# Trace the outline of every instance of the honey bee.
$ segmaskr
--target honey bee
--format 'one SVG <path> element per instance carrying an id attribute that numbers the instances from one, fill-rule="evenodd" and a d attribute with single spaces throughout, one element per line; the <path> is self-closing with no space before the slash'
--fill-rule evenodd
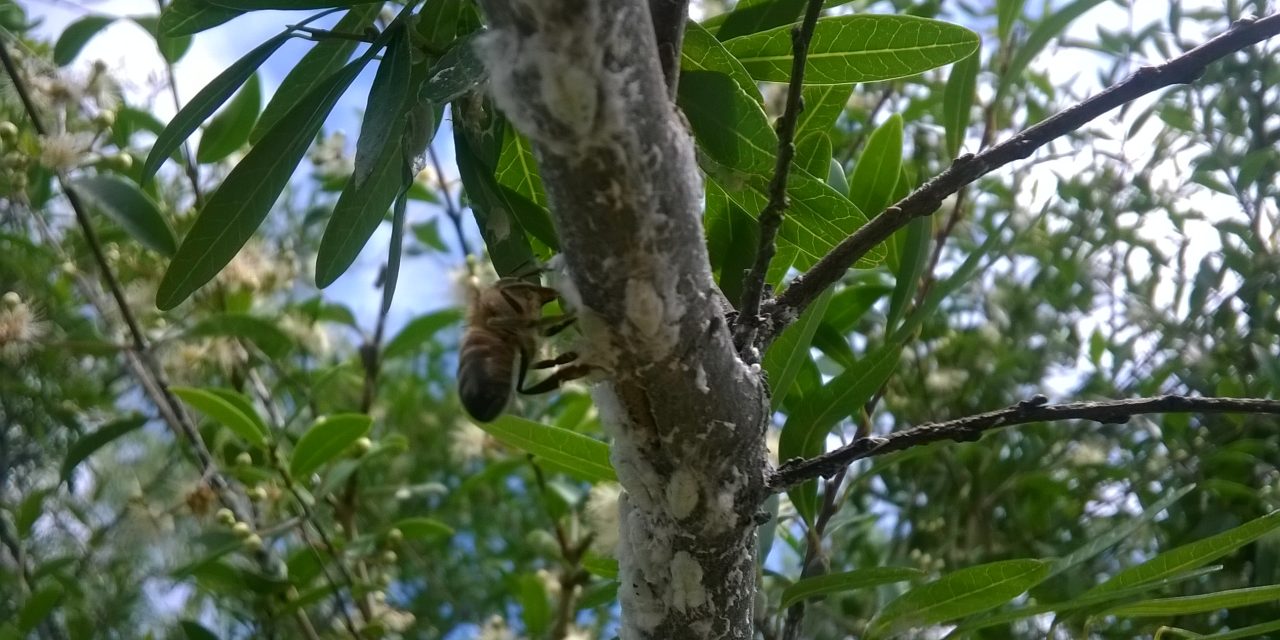
<path id="1" fill-rule="evenodd" d="M 578 355 L 570 351 L 551 359 L 534 361 L 540 338 L 557 334 L 575 321 L 571 314 L 543 317 L 542 308 L 558 297 L 557 290 L 514 278 L 503 278 L 491 287 L 473 289 L 467 315 L 467 326 L 461 345 L 457 375 L 459 396 L 466 411 L 478 422 L 488 422 L 498 417 L 508 406 L 514 391 L 529 395 L 545 393 L 558 387 L 563 382 L 585 376 L 591 368 L 583 364 L 572 364 Z M 565 365 L 540 382 L 526 386 L 528 369 L 546 369 Z"/>

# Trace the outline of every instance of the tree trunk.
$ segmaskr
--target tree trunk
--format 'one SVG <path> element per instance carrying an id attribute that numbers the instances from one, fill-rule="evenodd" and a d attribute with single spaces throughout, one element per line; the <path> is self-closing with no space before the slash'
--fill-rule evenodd
<path id="1" fill-rule="evenodd" d="M 584 335 L 583 358 L 605 371 L 593 395 L 613 438 L 613 462 L 624 489 L 619 550 L 622 638 L 751 638 L 755 585 L 755 527 L 768 469 L 763 434 L 770 414 L 759 367 L 746 365 L 736 356 L 724 315 L 723 298 L 712 281 L 701 223 L 702 186 L 691 137 L 667 92 L 648 8 L 642 0 L 482 0 L 491 29 L 476 45 L 488 68 L 494 100 L 517 129 L 531 140 L 554 216 L 563 255 Z"/>

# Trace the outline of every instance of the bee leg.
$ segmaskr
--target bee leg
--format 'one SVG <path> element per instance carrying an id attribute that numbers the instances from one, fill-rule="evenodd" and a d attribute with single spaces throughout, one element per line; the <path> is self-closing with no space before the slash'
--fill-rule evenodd
<path id="1" fill-rule="evenodd" d="M 576 316 L 572 314 L 565 314 L 563 315 L 544 319 L 551 321 L 543 331 L 543 336 L 548 337 L 554 336 L 565 330 L 576 321 Z"/>
<path id="2" fill-rule="evenodd" d="M 535 395 L 549 392 L 556 389 L 565 382 L 584 377 L 597 368 L 587 364 L 575 364 L 560 368 L 545 379 L 528 387 L 524 387 L 522 383 L 517 389 L 521 393 L 527 395 Z"/>
<path id="3" fill-rule="evenodd" d="M 528 367 L 534 369 L 545 369 L 569 363 L 577 359 L 578 355 L 573 351 L 563 353 L 556 357 L 535 362 Z"/>

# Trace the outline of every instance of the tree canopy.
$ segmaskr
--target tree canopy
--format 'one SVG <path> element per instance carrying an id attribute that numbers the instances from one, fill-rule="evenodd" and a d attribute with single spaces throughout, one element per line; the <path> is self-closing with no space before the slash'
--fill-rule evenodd
<path id="1" fill-rule="evenodd" d="M 1275 58 L 1280 21 L 1263 3 L 831 1 L 527 0 L 162 0 L 146 14 L 115 14 L 88 2 L 51 38 L 38 25 L 52 7 L 0 0 L 0 623 L 0 638 L 765 638 L 1248 638 L 1280 634 L 1280 65 Z M 590 373 L 547 394 L 520 395 L 491 423 L 470 419 L 456 393 L 468 305 L 478 287 L 539 278 L 561 293 L 531 330 L 577 318 L 535 354 Z M 278 36 L 248 43 L 194 95 L 174 87 L 194 40 L 256 20 L 279 25 Z M 85 55 L 114 28 L 134 29 L 167 73 L 145 88 L 131 68 Z M 265 65 L 299 42 L 305 54 L 278 78 Z M 335 108 L 345 97 L 365 104 L 355 120 Z"/>

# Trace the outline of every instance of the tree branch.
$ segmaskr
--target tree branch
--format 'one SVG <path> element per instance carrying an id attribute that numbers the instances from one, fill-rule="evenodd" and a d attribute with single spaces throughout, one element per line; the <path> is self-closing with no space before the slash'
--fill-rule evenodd
<path id="1" fill-rule="evenodd" d="M 956 159 L 949 168 L 876 216 L 837 246 L 804 274 L 797 277 L 785 291 L 765 305 L 764 311 L 771 321 L 770 333 L 776 335 L 826 289 L 840 279 L 849 267 L 913 218 L 933 214 L 945 198 L 981 177 L 1009 163 L 1026 158 L 1039 147 L 1073 131 L 1109 111 L 1141 96 L 1168 86 L 1194 82 L 1208 65 L 1239 50 L 1280 34 L 1280 13 L 1263 18 L 1238 20 L 1225 32 L 1180 56 L 1158 65 L 1143 67 L 1121 82 L 1088 99 L 1022 131 L 1013 137 L 976 155 L 965 155 Z"/>
<path id="2" fill-rule="evenodd" d="M 802 99 L 803 80 L 809 47 L 824 0 L 809 0 L 801 25 L 792 30 L 793 63 L 784 111 L 777 124 L 778 146 L 775 167 L 769 189 L 769 201 L 759 216 L 759 241 L 753 265 L 744 280 L 739 320 L 735 333 L 735 341 L 739 351 L 744 354 L 753 346 L 761 323 L 760 310 L 768 268 L 776 252 L 776 238 L 789 202 L 786 192 L 789 173 L 795 151 L 794 136 L 798 118 L 804 107 Z M 755 362 L 759 357 L 744 358 L 749 362 Z"/>
<path id="3" fill-rule="evenodd" d="M 768 485 L 776 492 L 814 478 L 832 476 L 853 462 L 944 440 L 975 441 L 988 431 L 1021 424 L 1072 419 L 1090 420 L 1105 424 L 1124 424 L 1134 415 L 1165 413 L 1196 413 L 1207 414 L 1232 413 L 1280 415 L 1280 400 L 1240 398 L 1192 397 L 1174 395 L 1110 401 L 1049 404 L 1044 396 L 1038 395 L 1030 399 L 1002 409 L 939 423 L 929 423 L 880 437 L 864 437 L 838 449 L 810 459 L 799 459 L 786 462 L 774 473 Z"/>
<path id="4" fill-rule="evenodd" d="M 669 98 L 674 101 L 677 94 L 682 46 L 686 23 L 688 19 L 688 0 L 649 0 L 651 19 L 657 43 L 658 58 L 665 80 Z"/>

